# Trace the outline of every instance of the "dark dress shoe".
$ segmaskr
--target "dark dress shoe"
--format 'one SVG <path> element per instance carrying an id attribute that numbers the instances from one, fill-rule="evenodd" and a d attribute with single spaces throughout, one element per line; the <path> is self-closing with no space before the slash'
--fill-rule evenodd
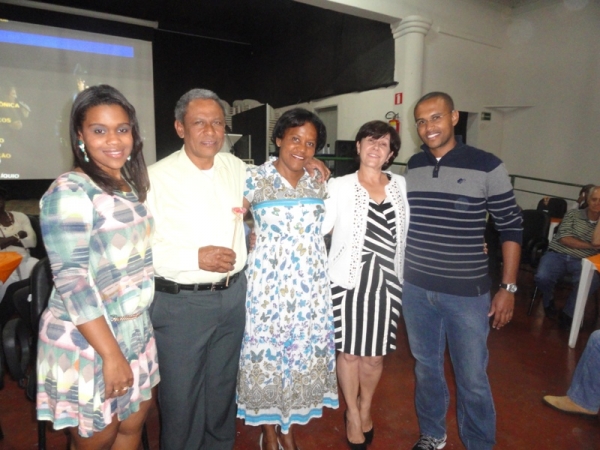
<path id="1" fill-rule="evenodd" d="M 349 441 L 350 440 L 346 438 L 347 443 L 350 449 L 351 450 L 367 450 L 367 446 L 366 437 L 365 435 L 365 439 L 366 440 L 361 443 L 353 443 Z M 344 420 L 345 428 L 347 428 L 347 411 L 345 411 L 344 414 Z"/>
<path id="2" fill-rule="evenodd" d="M 559 329 L 570 330 L 572 323 L 573 319 L 565 313 L 561 310 L 558 317 L 559 325 Z"/>
<path id="3" fill-rule="evenodd" d="M 354 443 L 350 442 L 347 438 L 347 443 L 350 449 L 351 450 L 367 450 L 367 445 L 366 441 L 361 443 Z"/>
<path id="4" fill-rule="evenodd" d="M 368 431 L 363 433 L 365 437 L 365 441 L 366 445 L 370 445 L 372 443 L 374 436 L 374 426 Z"/>

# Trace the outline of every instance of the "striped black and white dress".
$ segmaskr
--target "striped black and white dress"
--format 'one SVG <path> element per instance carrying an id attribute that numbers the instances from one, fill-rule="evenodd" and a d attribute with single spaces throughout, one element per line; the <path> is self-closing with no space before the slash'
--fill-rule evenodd
<path id="1" fill-rule="evenodd" d="M 387 197 L 380 205 L 370 199 L 365 238 L 362 253 L 361 270 L 358 288 L 348 290 L 332 282 L 332 296 L 334 317 L 336 349 L 345 353 L 360 356 L 380 356 L 396 349 L 397 324 L 400 314 L 402 289 L 398 276 L 394 270 L 394 259 L 396 251 L 397 234 L 394 207 Z"/>

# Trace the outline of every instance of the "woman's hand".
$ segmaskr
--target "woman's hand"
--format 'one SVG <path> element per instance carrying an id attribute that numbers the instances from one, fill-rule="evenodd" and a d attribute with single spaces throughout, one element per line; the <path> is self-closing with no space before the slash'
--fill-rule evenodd
<path id="1" fill-rule="evenodd" d="M 109 325 L 103 315 L 80 325 L 76 326 L 83 336 L 100 356 L 103 361 L 103 375 L 105 386 L 105 399 L 115 398 L 126 393 L 133 384 L 133 374 L 129 365 L 120 348 L 118 343 L 112 333 Z"/>
<path id="2" fill-rule="evenodd" d="M 109 356 L 103 359 L 103 375 L 105 386 L 105 399 L 114 398 L 126 394 L 133 384 L 133 373 L 128 363 L 123 354 L 119 352 L 119 355 Z"/>

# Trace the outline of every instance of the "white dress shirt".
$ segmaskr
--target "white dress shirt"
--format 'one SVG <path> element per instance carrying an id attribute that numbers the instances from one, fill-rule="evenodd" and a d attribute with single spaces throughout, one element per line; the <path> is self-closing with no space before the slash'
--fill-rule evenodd
<path id="1" fill-rule="evenodd" d="M 146 204 L 155 218 L 155 231 L 152 245 L 154 266 L 156 275 L 184 284 L 210 283 L 222 280 L 227 274 L 200 270 L 198 266 L 198 248 L 211 245 L 232 248 L 236 254 L 236 263 L 231 275 L 241 271 L 246 263 L 247 255 L 243 219 L 232 212 L 232 208 L 243 206 L 243 192 L 246 175 L 246 165 L 238 158 L 228 153 L 219 153 L 215 155 L 213 168 L 207 172 L 195 167 L 183 148 L 149 167 L 150 187 Z"/>

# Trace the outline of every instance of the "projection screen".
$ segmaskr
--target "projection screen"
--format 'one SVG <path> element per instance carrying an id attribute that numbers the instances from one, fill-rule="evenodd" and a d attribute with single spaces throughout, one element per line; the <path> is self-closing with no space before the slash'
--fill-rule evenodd
<path id="1" fill-rule="evenodd" d="M 88 86 L 100 84 L 109 84 L 120 90 L 136 108 L 144 144 L 144 155 L 148 165 L 156 160 L 154 121 L 152 42 L 17 22 L 0 19 L 0 180 L 53 179 L 70 169 L 72 162 L 68 131 L 69 114 L 72 103 L 78 92 Z"/>

